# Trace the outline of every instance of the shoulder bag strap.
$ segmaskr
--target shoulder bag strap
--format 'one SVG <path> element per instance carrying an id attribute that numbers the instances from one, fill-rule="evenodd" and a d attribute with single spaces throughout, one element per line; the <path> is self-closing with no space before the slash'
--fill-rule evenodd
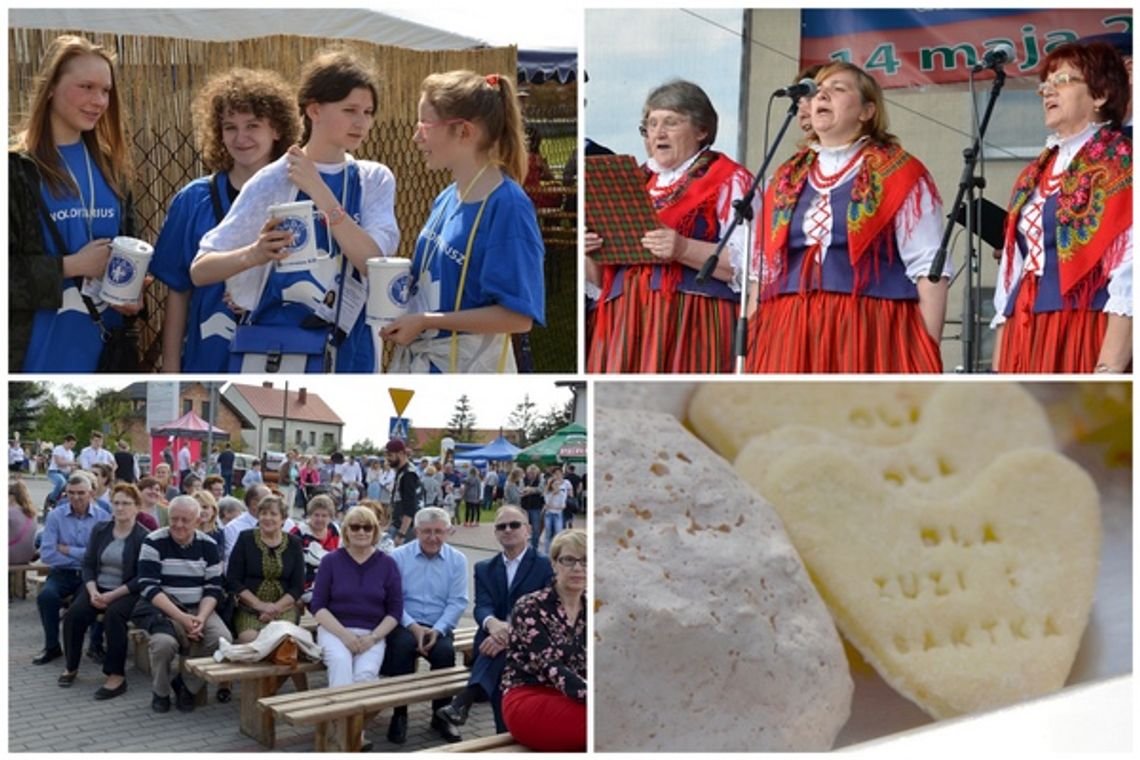
<path id="1" fill-rule="evenodd" d="M 217 185 L 222 172 L 218 172 L 210 176 L 209 186 L 211 199 L 216 222 L 218 225 L 222 222 L 225 216 L 225 212 L 223 208 L 220 192 Z"/>
<path id="2" fill-rule="evenodd" d="M 34 194 L 38 210 L 46 225 L 58 254 L 61 258 L 66 255 L 66 244 L 42 197 L 42 190 L 38 189 Z M 82 294 L 82 288 L 83 282 L 81 277 L 73 277 L 72 282 L 80 292 L 81 297 L 90 317 L 99 329 L 104 341 L 107 339 L 107 332 L 102 322 L 101 316 L 91 299 L 87 296 Z"/>

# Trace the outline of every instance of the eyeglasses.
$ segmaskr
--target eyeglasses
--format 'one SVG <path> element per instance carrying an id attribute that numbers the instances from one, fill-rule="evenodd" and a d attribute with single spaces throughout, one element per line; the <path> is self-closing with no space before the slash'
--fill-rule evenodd
<path id="1" fill-rule="evenodd" d="M 1067 84 L 1073 83 L 1086 82 L 1084 78 L 1078 75 L 1065 72 L 1060 72 L 1050 76 L 1037 85 L 1037 95 L 1044 97 L 1050 90 L 1055 92 Z"/>
<path id="2" fill-rule="evenodd" d="M 519 521 L 511 521 L 499 524 L 495 524 L 495 530 L 499 532 L 504 532 L 508 530 L 519 530 L 523 525 L 523 523 Z"/>
<path id="3" fill-rule="evenodd" d="M 431 121 L 417 121 L 415 127 L 415 133 L 426 133 L 430 129 L 439 126 L 444 126 L 453 124 L 462 123 L 467 120 L 455 118 L 456 119 L 451 119 Z"/>
<path id="4" fill-rule="evenodd" d="M 570 569 L 579 566 L 584 569 L 587 567 L 587 561 L 585 557 L 581 558 L 565 556 L 560 556 L 556 561 L 562 568 Z"/>
<path id="5" fill-rule="evenodd" d="M 650 131 L 655 131 L 660 128 L 669 133 L 673 133 L 690 122 L 687 117 L 668 117 L 659 121 L 655 119 L 651 119 L 645 120 L 640 123 L 638 128 L 639 134 L 643 137 L 647 137 Z"/>
<path id="6" fill-rule="evenodd" d="M 135 502 L 131 500 L 124 500 L 120 499 L 118 500 L 112 500 L 112 506 L 123 507 L 137 506 Z"/>
<path id="7" fill-rule="evenodd" d="M 349 530 L 355 532 L 367 532 L 369 533 L 373 531 L 373 527 L 368 524 L 357 523 L 344 526 Z"/>

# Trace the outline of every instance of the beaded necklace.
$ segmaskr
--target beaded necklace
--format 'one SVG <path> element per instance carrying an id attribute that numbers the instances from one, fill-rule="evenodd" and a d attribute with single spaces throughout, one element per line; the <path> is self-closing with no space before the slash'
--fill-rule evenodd
<path id="1" fill-rule="evenodd" d="M 850 160 L 835 173 L 830 175 L 824 174 L 820 167 L 821 163 L 818 156 L 811 164 L 809 172 L 812 183 L 817 189 L 826 190 L 834 186 L 846 175 L 862 156 L 863 148 L 861 147 Z"/>

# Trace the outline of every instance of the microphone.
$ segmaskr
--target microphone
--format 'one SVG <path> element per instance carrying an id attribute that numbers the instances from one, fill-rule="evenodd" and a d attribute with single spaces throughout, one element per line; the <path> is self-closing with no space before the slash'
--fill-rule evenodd
<path id="1" fill-rule="evenodd" d="M 976 73 L 988 69 L 995 69 L 1000 66 L 1013 60 L 1015 55 L 1014 49 L 1008 43 L 1001 43 L 987 50 L 984 55 L 982 62 L 975 64 L 971 72 Z"/>
<path id="2" fill-rule="evenodd" d="M 804 78 L 794 85 L 776 90 L 773 96 L 780 97 L 786 96 L 796 100 L 805 97 L 813 97 L 818 91 L 818 87 L 812 78 Z"/>

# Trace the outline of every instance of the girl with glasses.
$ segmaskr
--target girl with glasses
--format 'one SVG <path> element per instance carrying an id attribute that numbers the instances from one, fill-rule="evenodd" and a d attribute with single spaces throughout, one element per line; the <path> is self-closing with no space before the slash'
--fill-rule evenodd
<path id="1" fill-rule="evenodd" d="M 995 287 L 995 317 L 990 325 L 996 330 L 993 369 L 1003 373 L 1119 373 L 1128 371 L 1132 358 L 1132 196 L 1131 141 L 1121 133 L 1121 122 L 1127 112 L 1131 89 L 1128 73 L 1118 53 L 1105 42 L 1085 44 L 1068 43 L 1052 50 L 1042 65 L 1040 87 L 1045 125 L 1053 131 L 1042 154 L 1022 172 L 1015 184 L 1006 221 L 1006 239 Z"/>
<path id="2" fill-rule="evenodd" d="M 527 170 L 527 150 L 513 76 L 482 75 L 467 70 L 429 75 L 423 82 L 414 141 L 429 169 L 447 169 L 455 182 L 438 195 L 417 241 L 413 260 L 408 311 L 381 332 L 382 337 L 399 345 L 389 371 L 418 372 L 517 372 L 511 335 L 529 332 L 534 323 L 544 324 L 544 248 L 533 205 L 521 185 Z"/>

